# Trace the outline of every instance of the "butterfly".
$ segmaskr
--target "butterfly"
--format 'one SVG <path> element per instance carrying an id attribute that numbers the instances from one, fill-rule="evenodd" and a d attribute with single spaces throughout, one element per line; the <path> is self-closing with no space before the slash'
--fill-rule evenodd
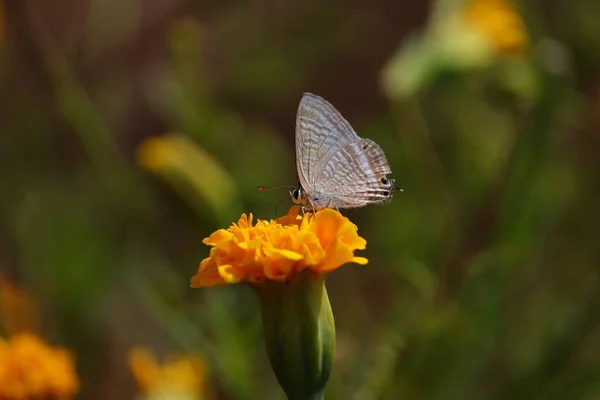
<path id="1" fill-rule="evenodd" d="M 360 138 L 342 115 L 328 102 L 319 96 L 309 93 L 304 93 L 298 108 L 295 133 L 298 186 L 290 188 L 291 200 L 305 209 L 316 211 L 325 208 L 356 208 L 371 204 L 388 202 L 392 199 L 394 190 L 403 190 L 395 187 L 395 180 L 387 177 L 392 171 L 380 146 L 370 139 Z"/>

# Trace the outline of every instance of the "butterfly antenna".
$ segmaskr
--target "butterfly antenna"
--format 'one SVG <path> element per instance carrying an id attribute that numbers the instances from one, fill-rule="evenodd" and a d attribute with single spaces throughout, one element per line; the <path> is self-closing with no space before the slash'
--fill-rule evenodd
<path id="1" fill-rule="evenodd" d="M 272 186 L 257 186 L 257 189 L 261 191 L 264 191 L 277 188 L 289 188 L 287 189 L 295 188 L 295 186 L 289 185 L 274 185 Z"/>
<path id="2" fill-rule="evenodd" d="M 281 188 L 296 189 L 296 186 L 288 185 L 275 185 L 271 186 L 257 186 L 257 190 L 264 191 L 272 189 Z M 278 207 L 287 199 L 282 199 L 275 205 L 274 214 L 275 214 L 273 219 L 277 219 L 278 217 L 277 211 Z"/>
<path id="3" fill-rule="evenodd" d="M 285 201 L 287 200 L 283 199 L 277 203 L 274 210 L 275 214 L 273 219 L 275 219 L 279 218 L 277 212 L 278 207 Z"/>

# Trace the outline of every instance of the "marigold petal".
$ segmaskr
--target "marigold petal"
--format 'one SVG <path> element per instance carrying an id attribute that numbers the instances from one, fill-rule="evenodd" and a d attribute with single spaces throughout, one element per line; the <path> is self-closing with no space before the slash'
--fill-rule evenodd
<path id="1" fill-rule="evenodd" d="M 306 214 L 302 219 L 298 225 L 299 225 L 299 227 L 300 231 L 304 232 L 308 230 L 309 230 L 310 223 L 313 221 L 314 217 L 314 215 L 312 214 Z"/>
<path id="2" fill-rule="evenodd" d="M 315 214 L 309 228 L 318 237 L 323 249 L 327 250 L 336 237 L 338 233 L 345 223 L 352 224 L 338 212 L 331 209 L 325 209 Z"/>
<path id="3" fill-rule="evenodd" d="M 283 226 L 299 225 L 304 219 L 300 214 L 300 207 L 294 204 L 288 211 L 287 215 L 283 216 L 272 222 L 278 223 Z M 306 217 L 308 216 L 303 216 Z"/>
<path id="4" fill-rule="evenodd" d="M 368 263 L 368 259 L 364 257 L 353 257 L 352 262 L 357 263 L 355 264 L 366 265 Z"/>
<path id="5" fill-rule="evenodd" d="M 303 256 L 297 252 L 285 249 L 280 249 L 273 248 L 269 249 L 265 249 L 265 255 L 267 255 L 275 257 L 282 259 L 286 259 L 292 261 L 298 261 L 303 259 Z"/>
<path id="6" fill-rule="evenodd" d="M 264 272 L 265 276 L 269 279 L 280 281 L 284 280 L 289 276 L 291 272 L 297 272 L 291 270 L 296 266 L 299 261 L 303 260 L 303 256 L 296 252 L 290 250 L 270 248 L 271 249 L 265 249 Z"/>
<path id="7" fill-rule="evenodd" d="M 307 265 L 314 265 L 320 262 L 325 256 L 326 252 L 321 246 L 319 239 L 314 234 L 310 233 L 305 233 L 298 237 L 296 241 L 299 244 L 296 246 L 298 250 L 303 256 Z"/>
<path id="8" fill-rule="evenodd" d="M 248 217 L 244 212 L 240 218 L 238 222 L 238 226 L 241 228 L 248 228 L 252 227 L 252 224 L 253 216 L 251 212 Z"/>
<path id="9" fill-rule="evenodd" d="M 348 221 L 348 223 L 343 225 L 340 229 L 337 236 L 342 242 L 351 248 L 355 250 L 364 250 L 366 247 L 366 240 L 358 235 L 356 225 L 355 225 Z"/>
<path id="10" fill-rule="evenodd" d="M 224 229 L 219 229 L 203 240 L 202 243 L 211 246 L 216 246 L 231 239 L 233 237 L 233 233 L 228 231 Z"/>
<path id="11" fill-rule="evenodd" d="M 243 276 L 243 272 L 239 269 L 230 264 L 223 265 L 219 265 L 218 268 L 219 274 L 223 279 L 227 283 L 238 283 L 242 280 Z"/>
<path id="12" fill-rule="evenodd" d="M 229 259 L 245 260 L 252 259 L 258 245 L 259 240 L 255 240 L 240 238 L 235 235 L 232 239 L 218 244 L 214 255 L 211 251 L 211 256 L 218 264 L 229 263 L 229 261 L 224 262 L 221 260 L 231 260 Z"/>
<path id="13" fill-rule="evenodd" d="M 208 287 L 227 284 L 226 283 L 219 273 L 217 265 L 210 257 L 203 260 L 200 265 L 197 274 L 191 278 L 190 287 L 197 288 Z M 210 253 L 217 249 L 213 248 Z"/>
<path id="14" fill-rule="evenodd" d="M 322 273 L 326 273 L 336 269 L 345 264 L 351 262 L 354 258 L 352 249 L 351 249 L 339 240 L 334 240 L 330 246 L 324 258 L 318 266 L 317 270 Z"/>

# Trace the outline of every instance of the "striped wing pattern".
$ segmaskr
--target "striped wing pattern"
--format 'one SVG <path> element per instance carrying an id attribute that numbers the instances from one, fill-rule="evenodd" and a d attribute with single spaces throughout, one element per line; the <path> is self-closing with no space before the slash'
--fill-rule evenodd
<path id="1" fill-rule="evenodd" d="M 350 125 L 332 105 L 320 97 L 306 92 L 302 98 L 297 112 L 296 129 L 296 157 L 298 176 L 301 186 L 306 190 L 315 186 L 317 176 L 325 161 L 330 159 L 342 146 L 360 139 Z"/>
<path id="2" fill-rule="evenodd" d="M 391 199 L 394 181 L 385 178 L 391 171 L 382 149 L 373 140 L 360 138 L 354 131 L 350 125 L 332 105 L 318 96 L 306 93 L 301 100 L 297 115 L 296 142 L 298 178 L 303 191 L 304 205 L 317 209 L 329 207 L 334 208 L 349 208 L 360 207 L 368 204 L 386 202 Z"/>

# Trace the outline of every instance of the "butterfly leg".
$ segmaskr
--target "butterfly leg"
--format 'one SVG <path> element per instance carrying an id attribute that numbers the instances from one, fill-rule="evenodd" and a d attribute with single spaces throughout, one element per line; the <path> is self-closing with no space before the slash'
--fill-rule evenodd
<path id="1" fill-rule="evenodd" d="M 316 211 L 316 209 L 313 202 L 309 199 L 311 213 L 312 211 L 313 215 Z"/>
<path id="2" fill-rule="evenodd" d="M 332 199 L 330 198 L 327 204 L 326 208 L 332 208 L 331 206 L 332 204 Z M 334 208 L 339 212 L 340 212 L 338 206 L 335 204 L 333 204 L 333 209 Z"/>

